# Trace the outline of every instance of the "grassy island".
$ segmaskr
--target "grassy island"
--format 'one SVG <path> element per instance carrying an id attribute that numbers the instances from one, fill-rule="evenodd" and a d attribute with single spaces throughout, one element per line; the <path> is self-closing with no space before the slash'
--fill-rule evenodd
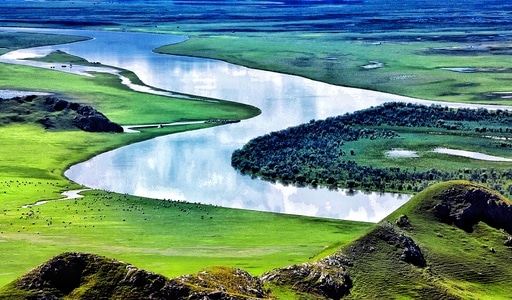
<path id="1" fill-rule="evenodd" d="M 326 186 L 332 188 L 360 189 L 371 191 L 393 191 L 416 193 L 435 183 L 449 180 L 464 179 L 486 185 L 510 197 L 512 190 L 512 159 L 509 154 L 512 145 L 509 141 L 512 136 L 512 112 L 501 110 L 451 108 L 435 105 L 430 106 L 400 103 L 387 103 L 382 105 L 340 116 L 311 122 L 253 139 L 232 155 L 232 165 L 242 173 L 259 177 L 265 180 L 301 186 Z"/>

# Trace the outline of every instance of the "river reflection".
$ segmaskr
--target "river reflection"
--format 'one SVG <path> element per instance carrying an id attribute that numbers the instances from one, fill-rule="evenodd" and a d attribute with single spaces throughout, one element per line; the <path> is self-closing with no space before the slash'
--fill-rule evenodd
<path id="1" fill-rule="evenodd" d="M 185 93 L 246 103 L 259 107 L 263 111 L 260 116 L 238 123 L 198 131 L 176 134 L 121 148 L 98 156 L 86 162 L 74 166 L 65 173 L 70 179 L 89 187 L 154 198 L 184 200 L 237 208 L 343 219 L 377 222 L 411 198 L 405 195 L 369 193 L 358 192 L 350 196 L 344 191 L 331 191 L 323 188 L 315 189 L 294 187 L 268 183 L 238 174 L 230 165 L 231 153 L 254 137 L 308 121 L 346 113 L 391 101 L 429 102 L 371 91 L 334 86 L 299 77 L 245 68 L 213 60 L 161 55 L 151 52 L 154 47 L 184 40 L 183 37 L 169 37 L 165 35 L 66 30 L 56 30 L 55 32 L 95 37 L 89 41 L 65 45 L 39 48 L 36 52 L 60 50 L 94 61 L 134 71 L 145 83 L 155 87 Z"/>
<path id="2" fill-rule="evenodd" d="M 194 202 L 208 203 L 227 207 L 344 219 L 374 221 L 380 220 L 407 200 L 408 196 L 355 192 L 351 197 L 344 191 L 330 191 L 324 188 L 314 189 L 294 187 L 268 183 L 237 174 L 230 166 L 230 158 L 233 146 L 241 143 L 230 138 L 229 134 L 225 134 L 225 128 L 215 128 L 207 133 L 201 131 L 164 137 L 122 148 L 99 156 L 85 163 L 73 167 L 66 173 L 68 177 L 87 186 L 137 195 L 163 199 L 182 199 Z"/>

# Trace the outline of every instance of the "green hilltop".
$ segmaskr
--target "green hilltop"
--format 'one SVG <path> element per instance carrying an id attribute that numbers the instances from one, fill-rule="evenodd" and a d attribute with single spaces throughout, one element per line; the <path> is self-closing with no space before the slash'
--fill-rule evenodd
<path id="1" fill-rule="evenodd" d="M 502 226 L 508 226 L 512 209 L 510 201 L 492 190 L 466 181 L 449 181 L 434 185 L 413 197 L 409 202 L 386 218 L 369 232 L 353 242 L 344 246 L 334 254 L 319 261 L 321 265 L 288 267 L 266 273 L 263 278 L 270 279 L 271 283 L 299 293 L 300 298 L 359 299 L 508 299 L 511 291 L 508 281 L 512 273 L 509 267 L 509 257 L 512 244 L 510 229 L 504 230 Z"/>

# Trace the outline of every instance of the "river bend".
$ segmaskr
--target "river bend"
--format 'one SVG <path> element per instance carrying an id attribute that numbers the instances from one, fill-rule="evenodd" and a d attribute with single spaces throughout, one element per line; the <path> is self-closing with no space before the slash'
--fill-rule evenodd
<path id="1" fill-rule="evenodd" d="M 94 39 L 70 44 L 26 49 L 8 53 L 0 58 L 1 62 L 24 63 L 20 58 L 46 55 L 52 51 L 59 50 L 104 64 L 133 71 L 145 84 L 165 90 L 201 96 L 235 101 L 253 105 L 261 109 L 262 114 L 254 118 L 237 123 L 197 131 L 174 134 L 127 146 L 101 154 L 89 160 L 71 167 L 65 174 L 70 179 L 87 187 L 160 199 L 184 200 L 227 207 L 351 220 L 377 222 L 406 202 L 411 196 L 398 194 L 333 191 L 323 188 L 313 189 L 273 184 L 241 175 L 230 166 L 231 153 L 254 137 L 315 119 L 319 119 L 351 112 L 391 101 L 401 101 L 427 104 L 432 102 L 372 91 L 335 86 L 295 76 L 247 68 L 215 60 L 157 54 L 151 51 L 161 45 L 185 41 L 185 37 L 156 34 L 71 30 L 0 28 L 0 30 L 42 32 L 88 36 Z"/>

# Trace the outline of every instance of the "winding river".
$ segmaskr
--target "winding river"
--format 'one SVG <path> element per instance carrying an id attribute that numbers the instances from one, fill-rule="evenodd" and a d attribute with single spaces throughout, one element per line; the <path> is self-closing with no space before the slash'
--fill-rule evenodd
<path id="1" fill-rule="evenodd" d="M 19 58 L 43 56 L 52 51 L 59 50 L 104 64 L 130 70 L 136 73 L 145 84 L 170 91 L 235 101 L 253 105 L 262 109 L 262 114 L 249 120 L 208 129 L 171 135 L 123 147 L 97 156 L 88 161 L 73 166 L 64 174 L 70 179 L 86 187 L 161 199 L 183 200 L 227 207 L 351 220 L 377 222 L 407 201 L 411 196 L 398 194 L 333 191 L 323 188 L 313 189 L 273 184 L 238 174 L 230 165 L 231 153 L 251 139 L 263 134 L 316 119 L 342 114 L 392 101 L 402 101 L 418 103 L 431 103 L 426 101 L 371 91 L 335 86 L 295 76 L 251 69 L 215 60 L 155 54 L 151 50 L 161 45 L 185 41 L 186 37 L 141 33 L 12 28 L 0 28 L 0 30 L 21 31 L 32 31 L 86 36 L 94 38 L 88 41 L 62 45 L 26 49 L 8 53 L 0 58 L 2 62 L 27 64 Z M 31 66 L 48 67 L 44 64 L 30 62 Z M 88 69 L 81 69 L 79 73 L 85 73 Z"/>

